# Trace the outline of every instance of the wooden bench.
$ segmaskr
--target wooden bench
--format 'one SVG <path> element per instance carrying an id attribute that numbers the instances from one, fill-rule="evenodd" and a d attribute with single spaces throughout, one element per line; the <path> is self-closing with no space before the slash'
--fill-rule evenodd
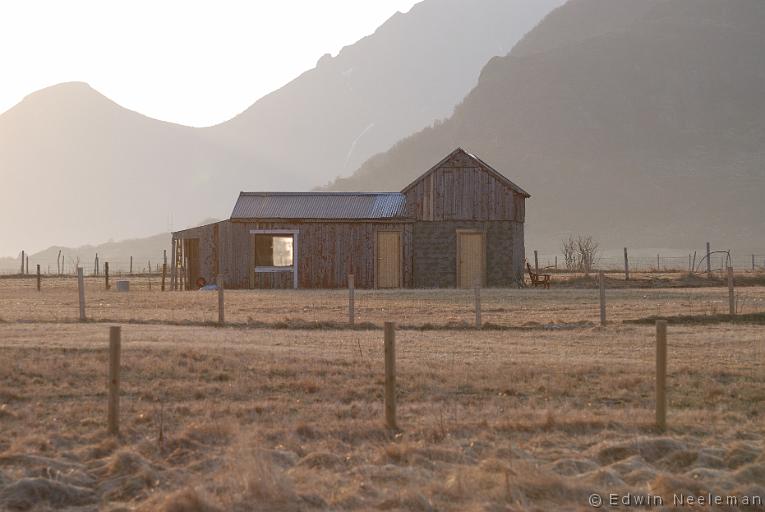
<path id="1" fill-rule="evenodd" d="M 534 287 L 542 286 L 546 289 L 550 289 L 550 284 L 551 274 L 544 274 L 534 273 L 529 263 L 527 261 L 527 267 L 531 282 Z"/>

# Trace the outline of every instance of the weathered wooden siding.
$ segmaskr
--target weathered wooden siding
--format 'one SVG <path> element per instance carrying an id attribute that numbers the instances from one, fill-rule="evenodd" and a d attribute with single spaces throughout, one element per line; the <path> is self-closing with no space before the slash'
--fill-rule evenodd
<path id="1" fill-rule="evenodd" d="M 270 272 L 268 273 L 254 273 L 254 282 L 252 283 L 252 288 L 259 289 L 293 289 L 293 272 Z"/>
<path id="2" fill-rule="evenodd" d="M 209 283 L 215 283 L 219 274 L 225 274 L 225 259 L 224 261 L 225 250 L 221 250 L 222 243 L 225 243 L 225 238 L 226 226 L 230 221 L 223 221 L 218 223 L 192 228 L 175 233 L 176 238 L 187 240 L 199 239 L 199 263 L 198 274 L 202 277 Z M 192 281 L 191 286 L 195 284 Z"/>
<path id="3" fill-rule="evenodd" d="M 457 285 L 456 233 L 457 229 L 475 229 L 484 233 L 486 256 L 486 285 L 491 286 L 509 286 L 522 282 L 524 250 L 525 192 L 481 160 L 458 148 L 433 169 L 405 189 L 407 219 L 398 221 L 342 220 L 271 220 L 260 222 L 245 220 L 230 220 L 175 233 L 176 238 L 199 238 L 199 274 L 209 282 L 215 282 L 217 275 L 222 274 L 228 288 L 250 288 L 253 253 L 251 230 L 298 230 L 296 250 L 299 288 L 331 288 L 346 287 L 349 273 L 355 274 L 355 284 L 359 289 L 376 287 L 376 248 L 378 231 L 401 231 L 401 282 L 404 287 L 452 287 Z M 258 273 L 253 284 L 257 287 L 291 288 L 293 276 L 291 272 Z"/>
<path id="4" fill-rule="evenodd" d="M 377 231 L 402 231 L 402 270 L 404 287 L 412 287 L 412 258 L 411 249 L 412 223 L 360 222 L 241 222 L 233 221 L 221 230 L 221 239 L 230 243 L 230 248 L 225 251 L 226 256 L 223 265 L 226 269 L 227 286 L 231 288 L 249 288 L 252 252 L 250 230 L 298 230 L 297 254 L 298 268 L 298 284 L 300 288 L 335 288 L 347 286 L 347 275 L 352 272 L 355 276 L 355 287 L 360 288 L 373 288 L 375 284 L 375 248 Z"/>
<path id="5" fill-rule="evenodd" d="M 525 197 L 487 171 L 475 160 L 463 153 L 457 153 L 405 191 L 407 202 L 407 215 L 412 218 L 424 221 L 442 221 L 465 220 L 481 221 L 505 220 L 523 222 L 525 215 Z"/>
<path id="6" fill-rule="evenodd" d="M 355 276 L 355 285 L 359 288 L 375 288 L 376 235 L 378 231 L 402 231 L 402 283 L 404 287 L 453 287 L 457 285 L 456 248 L 456 233 L 458 229 L 476 229 L 486 233 L 487 271 L 486 286 L 511 286 L 522 281 L 524 250 L 524 231 L 522 223 L 507 221 L 456 221 L 401 223 L 359 222 L 268 222 L 256 223 L 224 221 L 213 225 L 196 228 L 177 233 L 178 237 L 199 239 L 199 274 L 210 283 L 216 282 L 217 275 L 223 274 L 227 288 L 249 288 L 252 252 L 250 230 L 298 230 L 298 266 L 299 288 L 335 288 L 347 286 L 347 276 L 351 268 Z M 281 272 L 276 275 L 258 274 L 257 288 L 290 288 L 292 284 L 292 272 Z"/>

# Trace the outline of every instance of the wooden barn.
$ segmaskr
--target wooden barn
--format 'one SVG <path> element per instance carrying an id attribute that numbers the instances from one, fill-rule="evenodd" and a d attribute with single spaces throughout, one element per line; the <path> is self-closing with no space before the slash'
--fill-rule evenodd
<path id="1" fill-rule="evenodd" d="M 517 285 L 523 281 L 525 200 L 529 194 L 477 157 L 458 148 L 400 192 L 372 193 L 351 192 L 241 193 L 229 220 L 172 233 L 172 289 L 193 290 L 222 276 L 227 288 L 334 288 L 347 286 L 349 274 L 353 274 L 356 288 L 402 288 L 471 287 L 480 281 L 482 286 L 501 287 Z"/>

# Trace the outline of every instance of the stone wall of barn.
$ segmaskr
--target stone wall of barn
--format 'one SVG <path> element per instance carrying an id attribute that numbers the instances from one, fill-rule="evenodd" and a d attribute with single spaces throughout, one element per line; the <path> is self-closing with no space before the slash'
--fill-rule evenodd
<path id="1" fill-rule="evenodd" d="M 402 191 L 407 196 L 407 215 L 415 220 L 412 241 L 414 288 L 458 287 L 457 249 L 457 230 L 474 230 L 483 232 L 485 241 L 485 286 L 496 287 L 515 286 L 523 281 L 525 249 L 524 243 L 525 193 L 506 178 L 464 150 L 458 149 Z"/>
<path id="2" fill-rule="evenodd" d="M 516 286 L 523 281 L 524 257 L 523 223 L 512 221 L 443 221 L 439 222 L 415 222 L 412 239 L 413 271 L 413 284 L 415 288 L 444 288 L 457 286 L 457 230 L 463 229 L 481 231 L 485 235 L 486 265 L 486 287 L 507 287 Z"/>

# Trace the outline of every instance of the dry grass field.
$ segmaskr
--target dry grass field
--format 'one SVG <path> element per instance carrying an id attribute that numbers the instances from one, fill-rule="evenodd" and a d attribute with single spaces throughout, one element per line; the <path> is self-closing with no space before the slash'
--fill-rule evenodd
<path id="1" fill-rule="evenodd" d="M 764 510 L 762 506 L 742 505 L 744 499 L 765 496 L 765 332 L 763 324 L 718 322 L 713 315 L 727 312 L 727 288 L 609 289 L 608 327 L 599 327 L 597 290 L 572 288 L 541 290 L 482 290 L 483 321 L 498 328 L 473 331 L 473 294 L 469 291 L 356 291 L 357 330 L 347 329 L 346 291 L 225 292 L 228 327 L 217 327 L 216 292 L 161 293 L 136 279 L 129 294 L 105 291 L 101 280 L 87 282 L 88 322 L 79 324 L 74 280 L 46 280 L 39 294 L 33 280 L 1 279 L 0 284 L 0 510 L 153 511 L 453 510 L 457 511 L 592 510 L 587 499 L 596 492 L 608 503 L 609 493 L 662 500 L 671 510 L 675 494 L 738 496 L 742 503 L 720 510 Z M 692 315 L 694 320 L 669 325 L 668 430 L 661 433 L 654 428 L 654 326 L 623 322 L 654 316 Z M 108 325 L 123 325 L 121 431 L 117 439 L 106 435 L 106 381 Z M 398 432 L 384 428 L 382 323 L 388 319 L 404 326 L 397 332 Z M 765 287 L 738 289 L 741 313 L 765 312 Z"/>
<path id="2" fill-rule="evenodd" d="M 161 293 L 158 279 L 153 275 L 149 291 L 149 280 L 143 277 L 130 279 L 131 293 L 116 293 L 112 278 L 112 289 L 106 292 L 103 278 L 86 278 L 87 317 L 91 320 L 101 322 L 124 322 L 177 325 L 204 325 L 217 322 L 217 291 Z M 481 291 L 482 321 L 490 327 L 573 327 L 585 323 L 599 323 L 599 295 L 593 281 L 577 278 L 580 288 L 568 283 L 550 289 L 486 289 Z M 242 326 L 263 327 L 342 327 L 348 322 L 348 292 L 344 290 L 305 290 L 247 291 L 227 290 L 225 298 L 226 321 Z M 396 321 L 402 328 L 458 328 L 474 325 L 474 292 L 470 290 L 355 290 L 356 323 L 380 327 L 386 321 Z M 723 287 L 667 287 L 643 288 L 623 287 L 623 281 L 613 280 L 614 288 L 608 290 L 607 311 L 609 321 L 618 323 L 650 316 L 708 316 L 728 313 L 728 290 Z M 78 299 L 75 279 L 68 277 L 44 279 L 42 294 L 36 291 L 34 279 L 0 279 L 0 321 L 69 322 L 78 320 Z M 765 286 L 745 286 L 736 289 L 738 312 L 742 314 L 765 312 Z"/>

